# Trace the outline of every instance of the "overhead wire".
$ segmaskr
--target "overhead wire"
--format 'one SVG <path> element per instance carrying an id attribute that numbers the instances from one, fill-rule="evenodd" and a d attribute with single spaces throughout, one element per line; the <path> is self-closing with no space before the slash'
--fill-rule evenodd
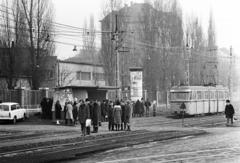
<path id="1" fill-rule="evenodd" d="M 55 30 L 48 30 L 49 34 L 53 34 L 55 36 L 59 36 L 63 37 L 67 36 L 72 37 L 80 37 L 78 38 L 88 37 L 88 35 L 83 35 L 88 33 L 90 34 L 93 29 L 87 28 L 78 27 L 61 23 L 55 22 L 53 21 L 48 23 L 52 24 L 57 29 Z M 139 47 L 144 48 L 149 47 L 147 48 L 162 49 L 177 49 L 186 50 L 187 48 L 179 46 L 173 47 L 172 46 L 166 47 L 157 46 L 147 43 L 135 40 L 133 44 Z M 104 31 L 94 30 L 94 32 L 95 36 L 99 36 L 104 33 L 110 34 L 114 34 L 113 33 L 112 31 Z M 59 41 L 52 41 L 53 42 L 59 43 L 67 45 L 71 45 L 75 46 L 76 44 Z M 13 13 L 10 13 L 6 11 L 0 9 L 0 11 L 11 15 L 14 16 Z M 0 5 L 1 6 L 8 9 L 8 10 L 12 10 L 12 9 L 8 7 L 1 4 Z M 217 56 L 220 57 L 225 58 L 229 58 L 231 57 L 223 56 Z M 10 18 L 8 19 L 14 22 L 15 22 L 15 20 Z M 132 42 L 132 40 L 129 40 L 131 36 L 130 36 L 127 41 Z M 126 47 L 125 48 L 133 49 L 135 48 Z M 206 57 L 211 57 L 208 55 L 203 55 Z M 235 57 L 235 59 L 238 59 L 240 57 Z M 101 38 L 102 41 L 107 39 L 105 39 Z M 3 24 L 0 24 L 0 26 L 3 26 Z M 65 31 L 61 29 L 65 29 L 67 31 Z M 24 30 L 28 30 L 30 29 L 26 29 Z M 81 40 L 77 40 L 75 41 L 79 41 Z M 109 41 L 108 38 L 107 41 Z M 15 27 L 10 27 L 13 28 Z M 25 23 L 24 25 L 26 25 Z M 201 56 L 203 56 L 202 54 Z M 77 35 L 78 34 L 80 35 Z"/>

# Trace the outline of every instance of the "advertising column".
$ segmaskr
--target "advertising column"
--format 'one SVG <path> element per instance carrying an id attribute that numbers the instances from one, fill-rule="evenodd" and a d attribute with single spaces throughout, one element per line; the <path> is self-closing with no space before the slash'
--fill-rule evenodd
<path id="1" fill-rule="evenodd" d="M 141 100 L 141 99 L 143 96 L 143 77 L 142 68 L 130 68 L 130 90 L 131 100 L 134 101 Z"/>

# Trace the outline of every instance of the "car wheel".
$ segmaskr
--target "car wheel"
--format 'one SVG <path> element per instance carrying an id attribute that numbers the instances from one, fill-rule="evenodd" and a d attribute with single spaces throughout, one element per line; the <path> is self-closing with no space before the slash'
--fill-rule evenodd
<path id="1" fill-rule="evenodd" d="M 16 115 L 13 119 L 13 124 L 16 124 L 17 120 L 17 119 Z"/>

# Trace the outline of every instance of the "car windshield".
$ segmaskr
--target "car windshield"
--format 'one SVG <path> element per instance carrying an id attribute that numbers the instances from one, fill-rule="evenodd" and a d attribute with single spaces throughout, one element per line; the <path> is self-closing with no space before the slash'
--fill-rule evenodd
<path id="1" fill-rule="evenodd" d="M 7 105 L 0 105 L 0 111 L 9 111 L 9 106 Z"/>

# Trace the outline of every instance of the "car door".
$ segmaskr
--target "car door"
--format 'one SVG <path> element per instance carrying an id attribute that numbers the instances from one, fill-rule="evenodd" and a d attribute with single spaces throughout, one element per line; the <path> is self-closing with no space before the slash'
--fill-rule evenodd
<path id="1" fill-rule="evenodd" d="M 24 109 L 19 106 L 21 105 L 18 104 L 16 105 L 19 117 L 17 118 L 24 118 Z"/>
<path id="2" fill-rule="evenodd" d="M 12 104 L 14 105 L 11 105 L 11 111 L 12 117 L 16 116 L 18 120 L 20 118 L 19 115 L 19 113 L 17 112 L 19 112 L 17 108 L 16 104 Z"/>
<path id="3" fill-rule="evenodd" d="M 0 106 L 0 120 L 2 118 L 6 119 L 6 117 L 9 117 L 9 105 L 5 105 L 3 104 L 1 105 Z"/>

